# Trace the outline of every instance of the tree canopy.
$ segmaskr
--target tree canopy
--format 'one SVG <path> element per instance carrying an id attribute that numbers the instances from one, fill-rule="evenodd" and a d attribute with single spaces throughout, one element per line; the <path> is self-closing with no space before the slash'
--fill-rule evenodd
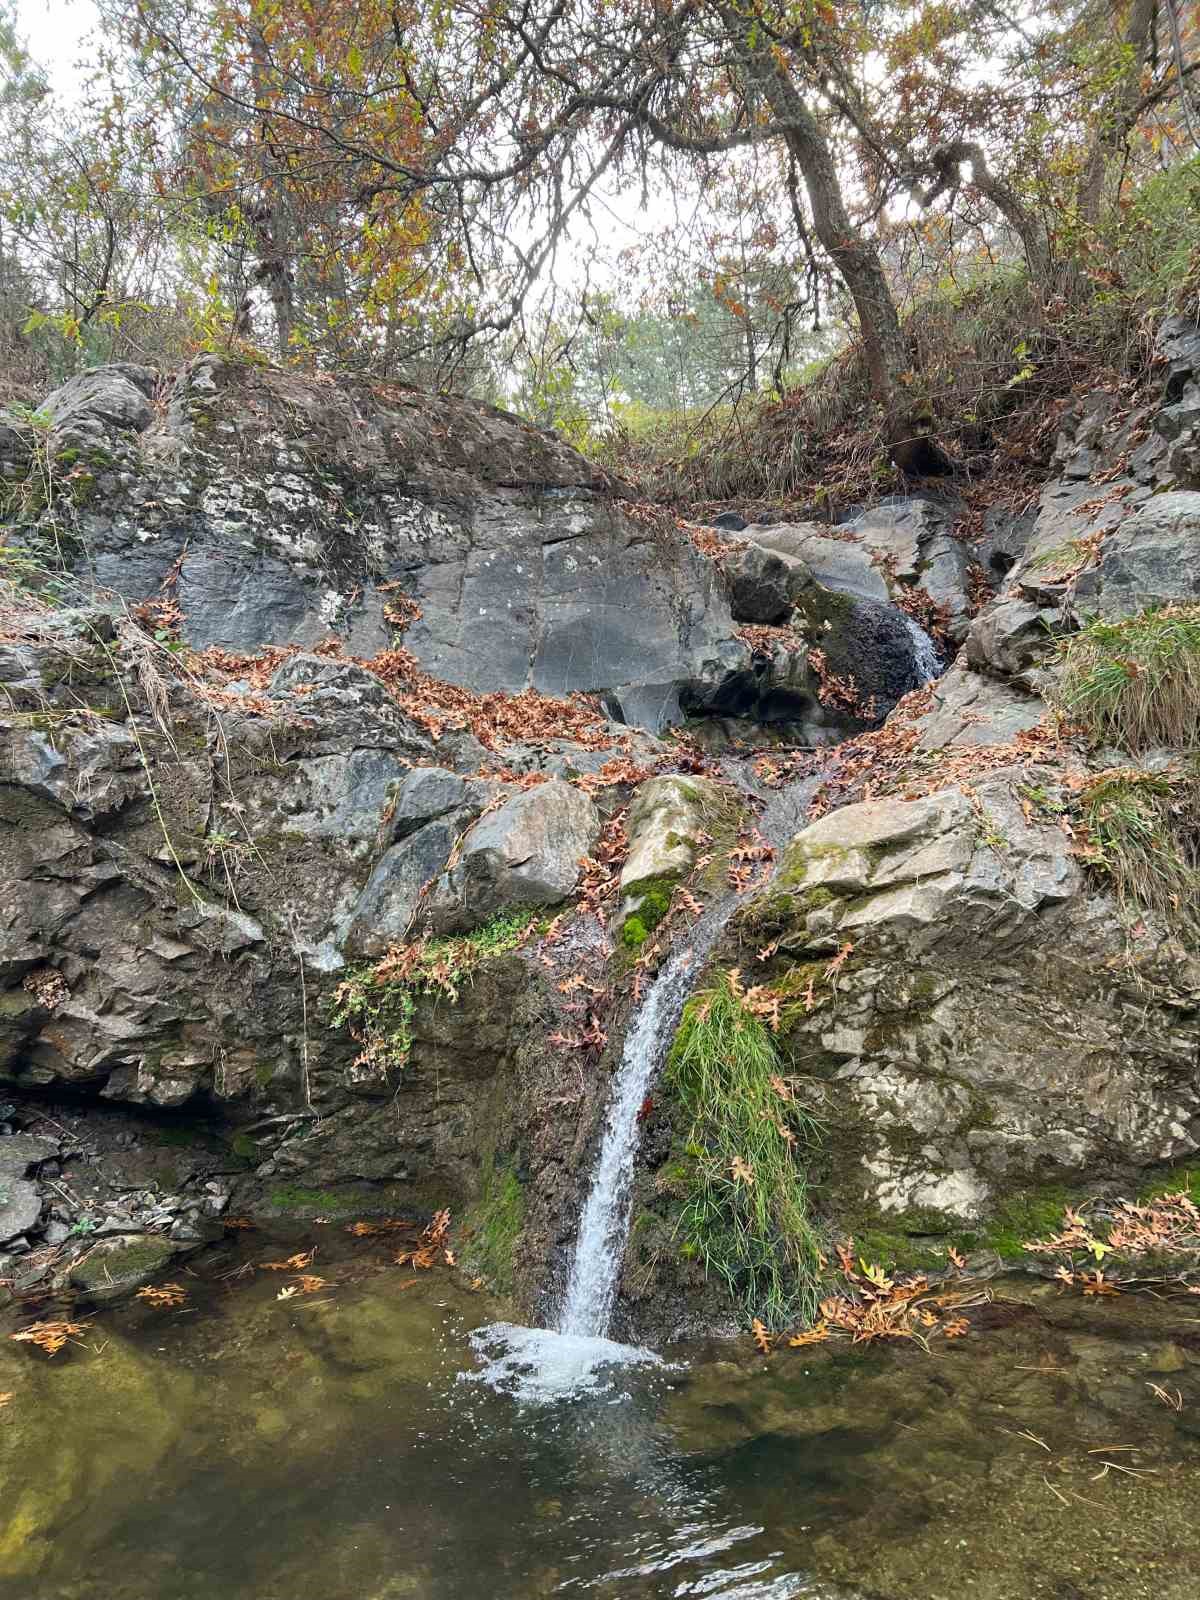
<path id="1" fill-rule="evenodd" d="M 804 330 L 832 314 L 850 325 L 895 440 L 918 428 L 923 404 L 901 315 L 906 301 L 950 259 L 1016 259 L 1044 302 L 1087 281 L 1099 240 L 1141 176 L 1196 149 L 1196 25 L 1173 0 L 1056 0 L 1036 9 L 983 0 L 142 0 L 106 0 L 105 74 L 86 127 L 38 127 L 37 90 L 10 37 L 11 95 L 0 114 L 23 125 L 19 174 L 5 196 L 13 262 L 34 275 L 56 261 L 59 315 L 78 328 L 113 314 L 114 305 L 186 293 L 211 333 L 270 341 L 281 358 L 453 381 L 490 372 L 517 349 L 595 347 L 614 287 L 625 290 L 620 316 L 672 316 L 681 330 L 721 327 L 739 354 L 723 388 L 777 386 L 804 349 Z M 672 403 L 695 401 L 680 363 Z M 33 178 L 31 166 L 59 174 L 55 189 Z"/>

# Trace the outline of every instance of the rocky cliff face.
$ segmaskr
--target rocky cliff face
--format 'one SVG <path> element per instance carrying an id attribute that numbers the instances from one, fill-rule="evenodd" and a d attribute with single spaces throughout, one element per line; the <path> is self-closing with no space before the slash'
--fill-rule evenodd
<path id="1" fill-rule="evenodd" d="M 52 396 L 41 435 L 16 422 L 0 433 L 12 549 L 24 549 L 20 574 L 57 539 L 74 575 L 59 604 L 9 587 L 0 619 L 1 720 L 0 1047 L 0 1124 L 28 1130 L 47 1095 L 75 1116 L 170 1117 L 219 1140 L 165 1183 L 145 1179 L 111 1236 L 196 1239 L 227 1203 L 325 1212 L 449 1205 L 471 1214 L 479 1257 L 530 1312 L 563 1260 L 607 1080 L 633 999 L 701 901 L 732 892 L 738 900 L 713 970 L 739 969 L 789 1001 L 778 1041 L 789 1072 L 810 1089 L 827 1137 L 810 1173 L 822 1224 L 923 1247 L 969 1228 L 983 1241 L 1017 1198 L 1136 1184 L 1200 1152 L 1200 969 L 1171 916 L 1121 903 L 1081 825 L 1079 798 L 1102 772 L 1172 770 L 1191 750 L 1111 751 L 1050 718 L 1064 670 L 1057 645 L 1093 613 L 1113 622 L 1198 595 L 1200 495 L 1192 486 L 1190 397 L 1200 385 L 1200 335 L 1171 325 L 1164 340 L 1165 391 L 1131 416 L 1090 404 L 1069 422 L 1037 514 L 993 519 L 973 552 L 954 536 L 952 507 L 911 500 L 874 508 L 843 529 L 781 524 L 698 541 L 641 509 L 561 443 L 485 407 L 202 360 L 166 389 L 140 369 L 102 369 Z M 648 1222 L 631 1244 L 624 1290 L 644 1325 L 684 1322 L 705 1291 L 674 1237 L 668 1171 L 680 1158 L 681 1122 L 665 1093 L 646 1106 L 639 1200 Z M 65 1211 L 47 1185 L 79 1149 L 38 1120 L 36 1137 L 1 1133 L 0 1278 L 35 1256 L 45 1282 L 72 1269 L 60 1229 L 118 1202 L 113 1194 Z M 709 747 L 723 751 L 765 726 L 831 751 L 739 760 L 654 734 L 689 711 Z M 750 828 L 770 784 L 815 813 L 772 867 Z M 957 660 L 925 689 L 905 613 L 934 622 Z M 847 704 L 838 683 L 850 672 L 879 702 Z M 977 568 L 1003 586 L 981 609 Z"/>

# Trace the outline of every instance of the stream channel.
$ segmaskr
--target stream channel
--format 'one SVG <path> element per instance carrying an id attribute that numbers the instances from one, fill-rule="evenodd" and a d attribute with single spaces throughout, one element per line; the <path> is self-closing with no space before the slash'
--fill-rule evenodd
<path id="1" fill-rule="evenodd" d="M 393 1243 L 311 1223 L 302 1233 L 239 1233 L 177 1274 L 189 1294 L 185 1306 L 159 1311 L 139 1301 L 103 1313 L 55 1358 L 3 1338 L 0 1346 L 0 1526 L 0 1600 L 515 1600 L 544 1596 L 853 1600 L 1194 1600 L 1200 1592 L 1200 1307 L 1195 1299 L 1110 1298 L 1099 1304 L 1031 1279 L 998 1280 L 966 1337 L 927 1353 L 910 1345 L 779 1348 L 764 1360 L 747 1340 L 670 1349 L 657 1360 L 590 1364 L 587 1383 L 537 1395 L 509 1351 L 490 1363 L 499 1305 L 447 1267 L 417 1274 L 392 1264 Z M 280 1301 L 284 1276 L 259 1265 L 315 1243 L 326 1290 Z"/>

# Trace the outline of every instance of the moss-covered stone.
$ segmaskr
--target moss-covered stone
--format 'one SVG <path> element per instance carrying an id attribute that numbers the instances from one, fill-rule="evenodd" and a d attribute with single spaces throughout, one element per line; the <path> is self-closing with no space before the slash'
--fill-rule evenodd
<path id="1" fill-rule="evenodd" d="M 148 1282 L 179 1253 L 179 1247 L 164 1237 L 148 1235 L 138 1239 L 121 1239 L 113 1244 L 103 1241 L 72 1267 L 69 1276 L 71 1284 L 88 1299 L 101 1303 L 121 1299 Z"/>

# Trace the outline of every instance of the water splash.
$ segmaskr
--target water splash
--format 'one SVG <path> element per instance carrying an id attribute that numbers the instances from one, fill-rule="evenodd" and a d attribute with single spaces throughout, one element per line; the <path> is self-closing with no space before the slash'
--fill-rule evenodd
<path id="1" fill-rule="evenodd" d="M 913 643 L 914 665 L 919 681 L 919 685 L 924 685 L 941 675 L 945 668 L 945 661 L 932 638 L 913 618 L 902 612 L 905 624 Z"/>
<path id="2" fill-rule="evenodd" d="M 470 1339 L 482 1361 L 479 1371 L 461 1376 L 484 1384 L 523 1403 L 536 1405 L 613 1393 L 619 1388 L 622 1370 L 634 1367 L 665 1367 L 665 1363 L 651 1350 L 596 1337 L 587 1337 L 505 1323 L 493 1323 L 477 1330 Z"/>

